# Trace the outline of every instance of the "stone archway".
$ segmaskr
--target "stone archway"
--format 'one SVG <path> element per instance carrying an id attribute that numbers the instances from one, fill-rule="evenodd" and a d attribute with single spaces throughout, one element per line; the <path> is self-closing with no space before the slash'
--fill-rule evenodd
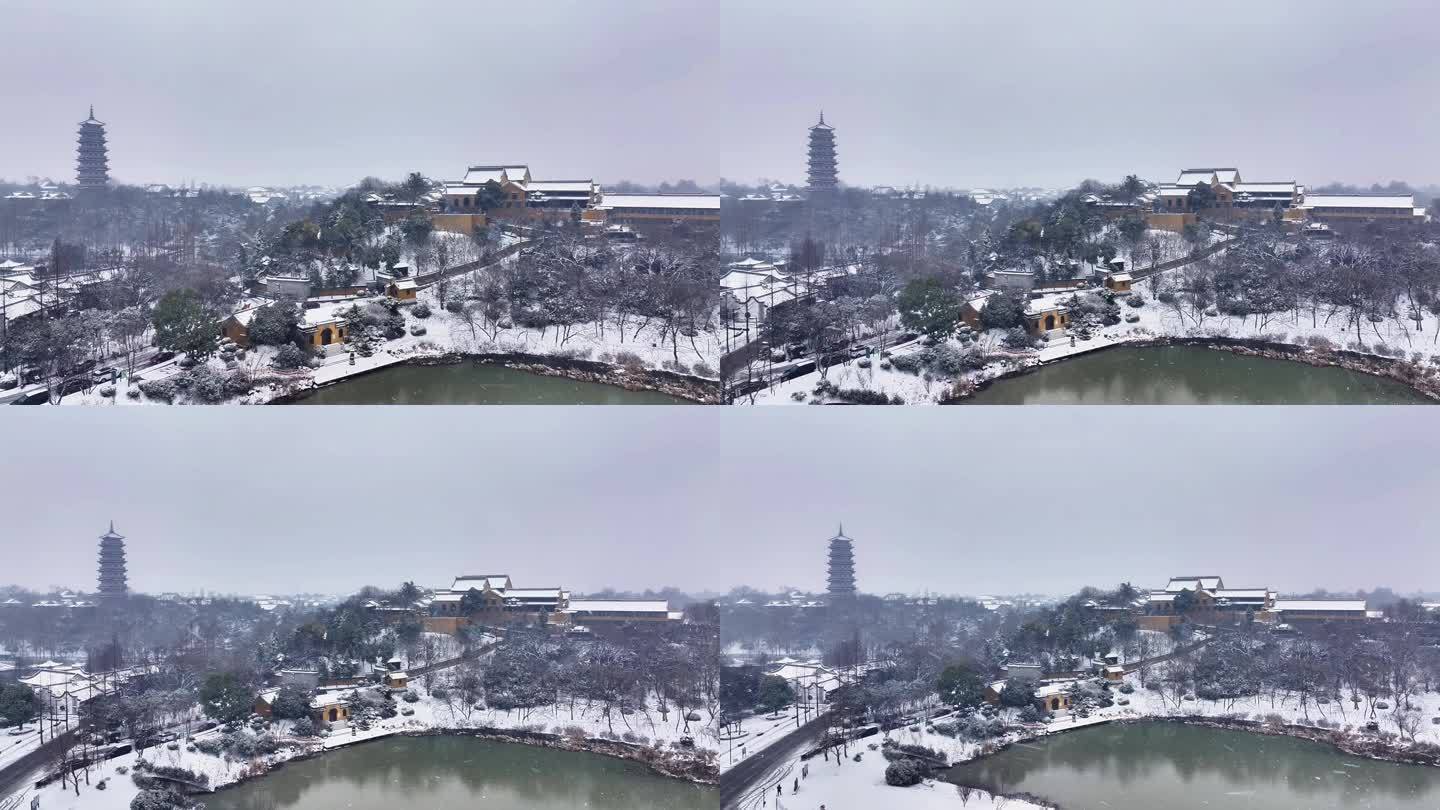
<path id="1" fill-rule="evenodd" d="M 1053 711 L 1058 711 L 1060 707 L 1060 700 L 1057 698 L 1051 698 L 1051 704 L 1050 709 Z"/>
<path id="2" fill-rule="evenodd" d="M 336 722 L 338 719 L 338 710 L 332 707 L 329 711 L 329 722 Z"/>
<path id="3" fill-rule="evenodd" d="M 1052 331 L 1055 327 L 1055 318 L 1053 314 L 1045 315 L 1044 324 L 1044 331 Z"/>
<path id="4" fill-rule="evenodd" d="M 321 346 L 327 346 L 331 344 L 333 340 L 333 336 L 329 327 L 327 327 L 320 332 Z"/>

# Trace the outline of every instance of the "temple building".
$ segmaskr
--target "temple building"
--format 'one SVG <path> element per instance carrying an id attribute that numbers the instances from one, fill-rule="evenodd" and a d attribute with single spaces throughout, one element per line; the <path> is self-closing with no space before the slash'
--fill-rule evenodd
<path id="1" fill-rule="evenodd" d="M 95 119 L 92 105 L 89 117 L 79 125 L 77 156 L 77 184 L 82 191 L 93 191 L 104 190 L 108 184 L 108 154 L 105 124 Z"/>
<path id="2" fill-rule="evenodd" d="M 97 589 L 101 599 L 107 600 L 124 598 L 128 592 L 124 537 L 115 532 L 112 520 L 109 530 L 100 537 L 99 552 L 98 585 Z"/>
<path id="3" fill-rule="evenodd" d="M 854 571 L 853 540 L 844 535 L 842 525 L 836 535 L 829 540 L 828 565 L 828 592 L 831 599 L 853 597 L 856 591 Z"/>
<path id="4" fill-rule="evenodd" d="M 808 156 L 808 187 L 812 199 L 821 196 L 831 195 L 837 190 L 838 180 L 834 128 L 826 123 L 822 111 L 818 123 L 809 129 Z"/>

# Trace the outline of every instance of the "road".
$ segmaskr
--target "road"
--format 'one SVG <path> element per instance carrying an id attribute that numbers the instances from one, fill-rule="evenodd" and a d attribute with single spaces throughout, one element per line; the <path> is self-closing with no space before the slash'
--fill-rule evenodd
<path id="1" fill-rule="evenodd" d="M 761 785 L 765 777 L 785 763 L 790 758 L 810 744 L 818 742 L 823 735 L 829 723 L 829 716 L 821 715 L 783 737 L 740 763 L 722 775 L 720 785 L 721 810 L 737 810 L 742 806 L 738 803 L 758 787 L 773 788 L 773 785 Z"/>

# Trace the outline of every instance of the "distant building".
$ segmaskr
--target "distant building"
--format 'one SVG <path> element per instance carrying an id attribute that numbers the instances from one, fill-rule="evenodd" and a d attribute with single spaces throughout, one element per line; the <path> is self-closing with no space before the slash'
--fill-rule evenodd
<path id="1" fill-rule="evenodd" d="M 82 191 L 104 191 L 108 185 L 108 151 L 105 124 L 95 119 L 92 105 L 88 119 L 79 124 L 79 136 L 77 152 L 77 184 Z"/>
<path id="2" fill-rule="evenodd" d="M 828 592 L 831 599 L 853 597 L 856 591 L 853 548 L 853 540 L 844 535 L 842 525 L 836 535 L 828 541 Z"/>
<path id="3" fill-rule="evenodd" d="M 822 111 L 818 123 L 809 129 L 808 149 L 807 184 L 812 200 L 833 195 L 838 186 L 838 167 L 837 163 L 834 128 L 826 123 Z"/>
<path id="4" fill-rule="evenodd" d="M 112 520 L 109 530 L 100 539 L 99 549 L 98 592 L 102 600 L 124 599 L 128 592 L 126 561 L 124 537 L 115 532 Z"/>

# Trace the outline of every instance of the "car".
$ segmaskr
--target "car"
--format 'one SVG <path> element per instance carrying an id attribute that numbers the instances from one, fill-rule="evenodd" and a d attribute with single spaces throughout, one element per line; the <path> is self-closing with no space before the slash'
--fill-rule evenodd
<path id="1" fill-rule="evenodd" d="M 152 360 L 156 364 L 168 361 L 174 359 L 177 354 L 173 351 L 169 351 L 167 350 L 158 352 L 153 356 Z"/>
<path id="2" fill-rule="evenodd" d="M 92 379 L 97 383 L 106 383 L 113 382 L 118 376 L 118 371 L 113 367 L 106 366 L 106 367 L 97 368 L 92 371 Z"/>

